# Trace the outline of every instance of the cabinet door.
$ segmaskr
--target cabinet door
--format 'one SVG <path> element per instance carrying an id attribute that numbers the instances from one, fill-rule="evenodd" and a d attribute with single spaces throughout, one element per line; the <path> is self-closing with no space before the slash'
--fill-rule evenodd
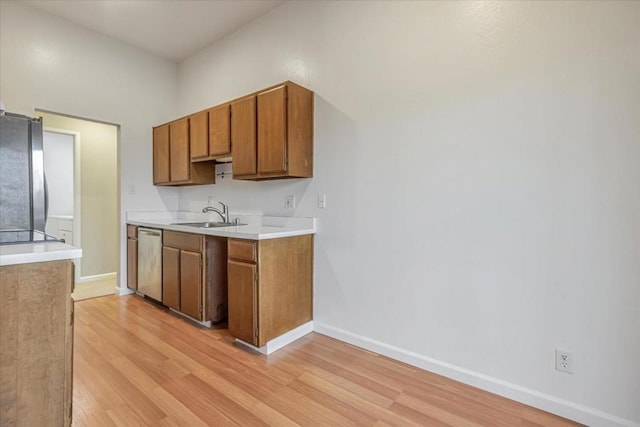
<path id="1" fill-rule="evenodd" d="M 182 250 L 180 256 L 180 311 L 189 316 L 196 319 L 201 320 L 200 306 L 201 308 L 202 275 L 201 254 Z"/>
<path id="2" fill-rule="evenodd" d="M 232 162 L 233 176 L 256 175 L 256 97 L 249 97 L 231 104 L 231 130 L 232 152 Z"/>
<path id="3" fill-rule="evenodd" d="M 191 159 L 205 158 L 209 156 L 209 144 L 208 140 L 209 134 L 209 119 L 208 112 L 204 111 L 190 116 L 189 131 L 189 140 L 191 156 Z"/>
<path id="4" fill-rule="evenodd" d="M 162 300 L 163 304 L 180 311 L 180 251 L 181 250 L 165 246 L 163 247 L 162 272 Z"/>
<path id="5" fill-rule="evenodd" d="M 189 118 L 185 118 L 169 124 L 170 168 L 170 176 L 171 182 L 177 182 L 188 181 L 190 178 L 190 165 L 189 142 Z"/>
<path id="6" fill-rule="evenodd" d="M 170 182 L 169 145 L 169 125 L 167 124 L 153 129 L 153 180 L 154 184 L 162 184 Z"/>
<path id="7" fill-rule="evenodd" d="M 230 333 L 234 336 L 246 342 L 257 345 L 257 336 L 255 333 L 257 324 L 256 287 L 256 266 L 251 264 L 241 263 L 233 261 L 228 261 L 228 328 Z"/>
<path id="8" fill-rule="evenodd" d="M 286 149 L 286 87 L 282 86 L 260 94 L 257 96 L 257 135 L 258 145 L 257 149 L 258 157 L 258 174 L 282 173 L 287 171 L 286 158 L 287 154 Z"/>
<path id="9" fill-rule="evenodd" d="M 137 253 L 138 243 L 136 239 L 127 238 L 127 287 L 133 290 L 137 290 Z"/>
<path id="10" fill-rule="evenodd" d="M 226 104 L 209 110 L 209 152 L 210 156 L 228 155 L 231 153 L 230 105 Z"/>

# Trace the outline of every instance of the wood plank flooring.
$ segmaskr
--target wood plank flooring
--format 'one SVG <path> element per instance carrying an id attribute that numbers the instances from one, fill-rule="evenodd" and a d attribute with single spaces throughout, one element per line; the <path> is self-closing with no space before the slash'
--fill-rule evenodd
<path id="1" fill-rule="evenodd" d="M 226 329 L 207 329 L 196 326 L 136 296 L 111 296 L 76 302 L 74 369 L 73 426 L 213 426 L 224 425 L 257 426 L 261 425 L 284 426 L 348 425 L 389 426 L 571 426 L 575 423 L 512 401 L 314 333 L 269 356 L 256 355 L 235 344 Z"/>

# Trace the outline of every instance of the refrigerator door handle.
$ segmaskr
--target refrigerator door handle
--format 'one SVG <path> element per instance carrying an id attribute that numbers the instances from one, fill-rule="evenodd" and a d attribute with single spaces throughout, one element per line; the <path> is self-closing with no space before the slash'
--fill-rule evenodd
<path id="1" fill-rule="evenodd" d="M 47 180 L 46 174 L 43 170 L 44 193 L 44 215 L 45 225 L 48 219 L 49 199 L 48 185 Z"/>

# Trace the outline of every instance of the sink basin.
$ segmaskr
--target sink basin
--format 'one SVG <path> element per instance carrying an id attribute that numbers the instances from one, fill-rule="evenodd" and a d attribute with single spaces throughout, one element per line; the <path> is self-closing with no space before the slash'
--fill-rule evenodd
<path id="1" fill-rule="evenodd" d="M 247 225 L 242 223 L 235 224 L 237 223 L 217 222 L 197 222 L 193 223 L 176 223 L 172 225 L 181 225 L 200 228 L 212 228 L 223 227 L 236 226 Z"/>

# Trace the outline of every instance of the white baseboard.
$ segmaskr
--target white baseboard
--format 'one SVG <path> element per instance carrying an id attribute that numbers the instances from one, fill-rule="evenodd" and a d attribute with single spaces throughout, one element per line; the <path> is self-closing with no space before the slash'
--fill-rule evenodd
<path id="1" fill-rule="evenodd" d="M 170 307 L 169 306 L 169 310 L 177 315 L 181 317 L 183 317 L 203 326 L 209 328 L 211 327 L 211 321 L 201 321 L 186 314 L 174 309 Z"/>
<path id="2" fill-rule="evenodd" d="M 264 355 L 268 355 L 291 343 L 314 330 L 314 323 L 312 320 L 297 327 L 292 330 L 287 332 L 282 335 L 275 338 L 266 343 L 264 347 L 257 347 L 238 339 L 235 341 Z"/>
<path id="3" fill-rule="evenodd" d="M 76 282 L 76 284 L 88 283 L 98 281 L 110 280 L 117 279 L 117 273 L 115 272 L 110 272 L 112 273 L 107 273 L 89 276 L 84 276 L 79 278 Z"/>
<path id="4" fill-rule="evenodd" d="M 122 296 L 132 294 L 134 293 L 134 291 L 126 287 L 122 288 L 123 287 L 116 286 L 114 289 L 115 294 L 119 296 Z"/>
<path id="5" fill-rule="evenodd" d="M 625 427 L 640 427 L 640 423 L 629 420 L 547 394 L 533 390 L 441 361 L 413 352 L 343 330 L 326 324 L 314 322 L 314 331 L 408 364 L 458 381 L 525 404 L 590 426 Z"/>
<path id="6" fill-rule="evenodd" d="M 114 294 L 113 286 L 117 279 L 117 275 L 114 273 L 108 274 L 86 277 L 76 283 L 74 291 L 72 295 L 75 301 L 78 301 L 86 299 L 99 297 Z"/>

